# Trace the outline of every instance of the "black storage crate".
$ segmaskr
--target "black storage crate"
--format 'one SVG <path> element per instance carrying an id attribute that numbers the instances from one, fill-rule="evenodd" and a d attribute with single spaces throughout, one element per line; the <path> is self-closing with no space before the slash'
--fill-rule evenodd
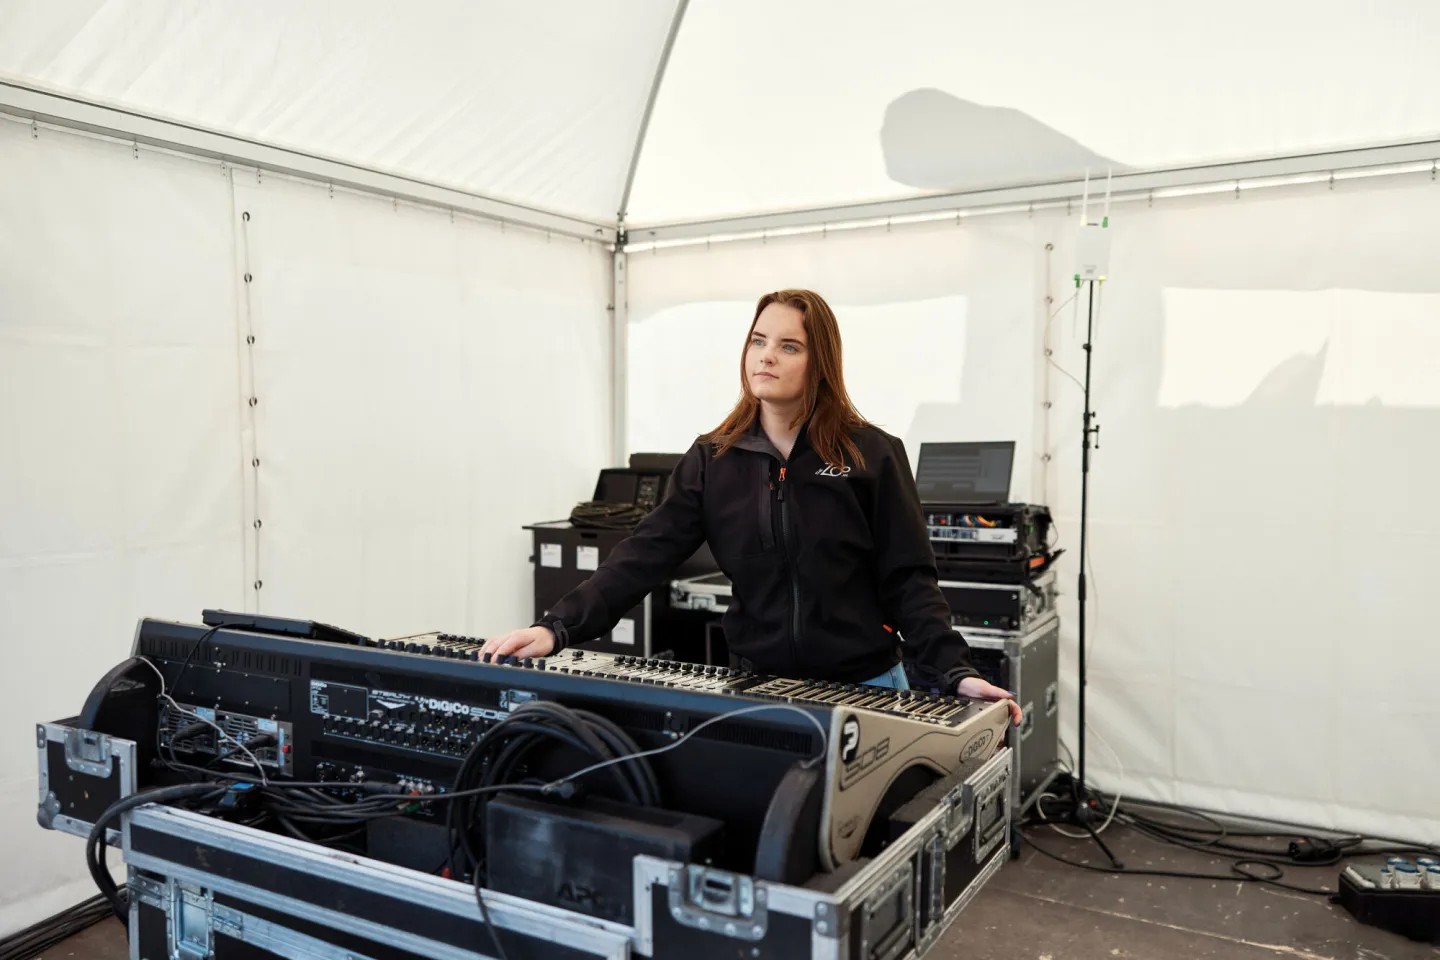
<path id="1" fill-rule="evenodd" d="M 567 593 L 584 582 L 624 539 L 630 536 L 631 531 L 577 527 L 568 521 L 530 524 L 524 528 L 532 532 L 534 579 L 534 617 L 540 618 Z M 641 603 L 624 615 L 612 632 L 582 645 L 586 648 L 616 654 L 650 657 L 668 657 L 703 662 L 705 618 L 670 606 L 670 590 L 668 582 L 649 594 Z M 718 569 L 707 545 L 703 547 L 677 569 L 677 576 L 709 573 Z"/>
<path id="2" fill-rule="evenodd" d="M 1012 805 L 1017 818 L 1055 778 L 1059 771 L 1059 725 L 1058 656 L 1060 619 L 1053 614 L 1038 623 L 1024 636 L 993 636 L 963 632 L 971 649 L 972 662 L 988 681 L 1013 692 L 1024 713 L 1024 719 L 1018 729 L 1011 727 L 1008 737 L 1014 759 Z"/>

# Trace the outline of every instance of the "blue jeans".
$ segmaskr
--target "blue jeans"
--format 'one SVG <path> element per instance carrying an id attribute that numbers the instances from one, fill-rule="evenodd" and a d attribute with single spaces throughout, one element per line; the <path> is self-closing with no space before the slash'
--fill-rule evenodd
<path id="1" fill-rule="evenodd" d="M 897 664 L 888 671 L 872 679 L 863 682 L 868 685 L 904 690 L 910 689 L 909 683 L 902 665 Z"/>

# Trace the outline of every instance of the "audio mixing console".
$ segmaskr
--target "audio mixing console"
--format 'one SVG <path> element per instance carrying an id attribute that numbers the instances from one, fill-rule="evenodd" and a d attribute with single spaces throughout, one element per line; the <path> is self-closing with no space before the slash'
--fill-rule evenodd
<path id="1" fill-rule="evenodd" d="M 266 735 L 263 762 L 276 774 L 302 780 L 393 780 L 422 793 L 447 791 L 469 750 L 485 732 L 525 703 L 541 699 L 606 716 L 648 751 L 690 737 L 682 747 L 649 756 L 668 808 L 725 821 L 730 843 L 752 855 L 779 784 L 797 763 L 825 761 L 819 858 L 828 870 L 855 859 L 896 787 L 912 791 L 994 752 L 1005 735 L 1009 714 L 1006 705 L 875 687 L 777 677 L 718 667 L 570 649 L 550 658 L 488 657 L 477 638 L 431 633 L 381 640 L 336 641 L 147 619 L 141 622 L 133 652 L 158 665 L 175 699 L 211 711 L 209 716 L 240 738 Z M 237 750 L 213 758 L 212 770 L 236 769 L 247 760 Z M 203 735 L 178 746 L 193 752 L 214 748 Z M 161 747 L 173 747 L 174 721 L 161 730 Z"/>

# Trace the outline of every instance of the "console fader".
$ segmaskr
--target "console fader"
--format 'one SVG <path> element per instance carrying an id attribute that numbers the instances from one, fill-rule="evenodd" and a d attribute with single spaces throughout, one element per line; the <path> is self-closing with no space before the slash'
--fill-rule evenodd
<path id="1" fill-rule="evenodd" d="M 521 658 L 480 653 L 484 640 L 442 633 L 426 633 L 377 642 L 380 648 L 399 652 L 500 665 L 719 694 L 740 694 L 752 698 L 871 710 L 929 723 L 943 723 L 964 717 L 972 701 L 937 694 L 826 681 L 812 681 L 774 677 L 718 666 L 606 653 L 573 648 L 550 658 Z"/>

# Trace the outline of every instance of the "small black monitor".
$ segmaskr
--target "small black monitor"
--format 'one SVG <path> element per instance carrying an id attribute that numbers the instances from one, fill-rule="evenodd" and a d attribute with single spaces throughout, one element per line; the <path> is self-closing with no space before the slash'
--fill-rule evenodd
<path id="1" fill-rule="evenodd" d="M 634 504 L 636 500 L 640 476 L 637 472 L 624 468 L 601 470 L 592 499 L 597 502 Z"/>
<path id="2" fill-rule="evenodd" d="M 921 444 L 916 477 L 917 490 L 922 503 L 1003 503 L 1009 500 L 1015 445 L 1013 441 L 926 443 Z"/>

